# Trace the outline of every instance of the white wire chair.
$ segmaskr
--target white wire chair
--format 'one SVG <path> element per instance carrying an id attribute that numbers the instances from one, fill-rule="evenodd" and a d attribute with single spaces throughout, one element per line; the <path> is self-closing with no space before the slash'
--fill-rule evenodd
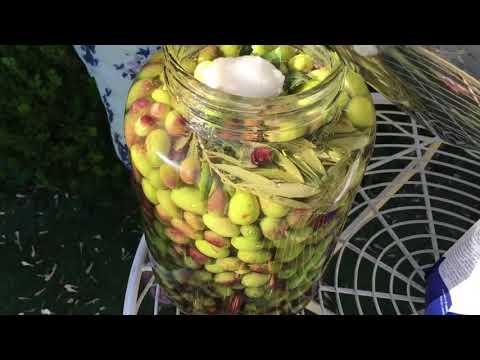
<path id="1" fill-rule="evenodd" d="M 390 104 L 380 95 L 374 93 L 374 100 L 377 107 L 377 138 L 374 153 L 366 172 L 364 181 L 352 207 L 348 222 L 337 244 L 334 255 L 318 287 L 316 295 L 302 314 L 423 314 L 426 272 L 439 258 L 480 216 L 480 156 L 477 152 L 464 150 L 444 144 L 416 121 Z M 160 289 L 152 274 L 143 288 L 139 293 L 142 274 L 151 274 L 145 239 L 142 237 L 133 262 L 126 292 L 123 313 L 128 316 L 138 313 L 148 293 L 154 291 L 153 314 L 158 314 L 160 309 Z"/>

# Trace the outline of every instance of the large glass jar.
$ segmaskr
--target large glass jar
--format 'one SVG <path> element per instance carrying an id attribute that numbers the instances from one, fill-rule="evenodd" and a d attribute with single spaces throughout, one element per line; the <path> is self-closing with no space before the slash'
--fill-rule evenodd
<path id="1" fill-rule="evenodd" d="M 210 88 L 193 77 L 199 53 L 205 46 L 169 46 L 153 57 L 139 74 L 129 93 L 125 119 L 125 133 L 133 165 L 134 186 L 140 198 L 148 247 L 158 281 L 178 307 L 185 313 L 202 314 L 286 314 L 299 312 L 310 300 L 313 286 L 322 274 L 344 223 L 372 151 L 375 134 L 375 111 L 369 91 L 361 77 L 347 69 L 336 54 L 325 46 L 302 45 L 292 46 L 295 50 L 309 55 L 320 72 L 326 71 L 320 81 L 298 93 L 266 98 L 249 98 L 231 95 Z M 275 64 L 288 76 L 288 68 L 280 63 Z"/>

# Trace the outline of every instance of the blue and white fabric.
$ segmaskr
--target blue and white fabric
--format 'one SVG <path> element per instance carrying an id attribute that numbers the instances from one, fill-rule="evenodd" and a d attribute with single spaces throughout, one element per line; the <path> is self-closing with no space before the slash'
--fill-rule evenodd
<path id="1" fill-rule="evenodd" d="M 142 67 L 154 53 L 161 49 L 161 45 L 73 45 L 76 51 L 85 65 L 91 77 L 95 79 L 100 95 L 102 101 L 105 107 L 111 131 L 112 139 L 116 153 L 122 162 L 128 167 L 130 167 L 128 151 L 125 141 L 123 125 L 123 119 L 126 100 L 129 90 L 137 74 Z"/>

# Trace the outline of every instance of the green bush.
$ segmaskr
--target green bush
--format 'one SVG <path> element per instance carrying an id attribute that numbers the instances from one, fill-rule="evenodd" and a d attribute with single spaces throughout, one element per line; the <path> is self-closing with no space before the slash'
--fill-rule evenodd
<path id="1" fill-rule="evenodd" d="M 33 46 L 13 45 L 0 45 L 0 183 L 23 187 L 35 185 L 42 185 L 68 192 L 80 192 L 85 191 L 92 193 L 94 189 L 105 187 L 120 189 L 126 182 L 126 172 L 114 153 L 105 111 L 94 82 L 89 76 L 83 64 L 77 56 L 72 46 L 42 45 Z"/>

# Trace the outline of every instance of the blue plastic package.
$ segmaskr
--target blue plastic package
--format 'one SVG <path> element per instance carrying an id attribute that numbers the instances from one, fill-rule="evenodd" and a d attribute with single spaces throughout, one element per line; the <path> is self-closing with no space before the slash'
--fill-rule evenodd
<path id="1" fill-rule="evenodd" d="M 480 315 L 480 220 L 475 225 L 470 228 L 440 259 L 431 270 L 427 277 L 426 298 L 426 315 Z"/>

